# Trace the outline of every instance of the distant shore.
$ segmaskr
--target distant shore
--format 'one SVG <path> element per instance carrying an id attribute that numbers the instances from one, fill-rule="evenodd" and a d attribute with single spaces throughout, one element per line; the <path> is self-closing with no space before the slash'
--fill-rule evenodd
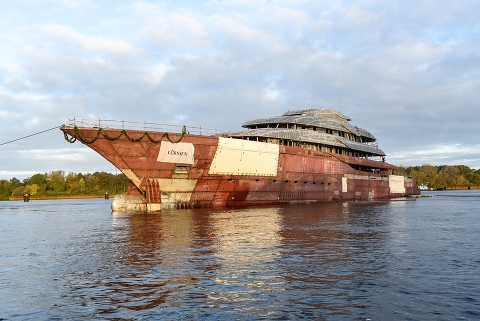
<path id="1" fill-rule="evenodd" d="M 45 197 L 47 196 L 38 197 L 30 196 L 29 199 L 30 201 L 37 200 L 47 200 L 68 199 L 80 199 L 101 198 L 105 198 L 105 195 L 71 195 L 69 196 L 55 196 Z M 25 197 L 21 196 L 23 197 L 11 197 L 7 200 L 3 200 L 6 201 L 23 201 Z M 109 199 L 113 198 L 116 195 L 109 195 Z"/>
<path id="2" fill-rule="evenodd" d="M 128 189 L 129 179 L 123 174 L 115 174 L 103 172 L 85 173 L 86 174 L 72 172 L 67 174 L 61 170 L 45 173 L 38 173 L 28 178 L 21 181 L 14 177 L 9 180 L 0 180 L 0 200 L 23 200 L 24 195 L 29 195 L 29 200 L 56 199 L 68 199 L 99 198 L 104 197 L 105 193 L 112 195 L 126 193 Z"/>
<path id="3" fill-rule="evenodd" d="M 456 187 L 452 187 L 446 186 L 446 188 L 445 189 L 441 188 L 434 188 L 426 190 L 428 191 L 433 191 L 450 190 L 476 190 L 480 189 L 480 186 L 474 186 L 466 187 L 468 186 Z"/>

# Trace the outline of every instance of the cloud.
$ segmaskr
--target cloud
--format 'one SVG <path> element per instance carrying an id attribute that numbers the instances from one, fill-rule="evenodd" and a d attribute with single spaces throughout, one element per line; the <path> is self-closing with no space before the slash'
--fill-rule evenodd
<path id="1" fill-rule="evenodd" d="M 0 179 L 10 179 L 15 176 L 20 179 L 24 179 L 38 173 L 44 173 L 56 170 L 63 170 L 66 172 L 85 173 L 89 173 L 105 171 L 106 172 L 115 173 L 116 169 L 112 165 L 97 154 L 92 150 L 79 145 L 71 145 L 79 147 L 65 148 L 61 148 L 66 143 L 59 140 L 56 143 L 63 143 L 52 148 L 44 148 L 20 149 L 13 151 L 7 155 L 4 154 L 0 155 L 0 162 L 5 165 L 0 169 Z M 7 159 L 15 159 L 15 166 L 5 166 Z M 20 141 L 16 146 L 23 146 Z"/>
<path id="2" fill-rule="evenodd" d="M 480 169 L 480 159 L 474 151 L 479 142 L 480 60 L 478 16 L 479 2 L 468 0 L 455 2 L 415 1 L 390 2 L 378 1 L 350 2 L 292 1 L 211 1 L 206 3 L 127 1 L 119 2 L 66 1 L 29 3 L 32 8 L 11 2 L 0 19 L 0 40 L 4 43 L 0 65 L 0 135 L 3 142 L 68 122 L 68 118 L 102 118 L 175 124 L 225 130 L 239 130 L 244 122 L 251 119 L 279 115 L 288 110 L 304 108 L 334 108 L 350 116 L 353 124 L 369 130 L 376 136 L 389 161 L 416 164 L 441 160 L 449 164 L 458 160 Z M 37 167 L 47 171 L 81 164 L 69 160 L 79 151 L 65 151 L 62 134 L 46 133 L 44 139 L 22 141 L 2 149 L 2 170 L 15 172 Z M 75 155 L 91 168 L 112 165 L 92 153 Z M 418 152 L 439 150 L 440 146 L 456 146 L 455 152 L 423 153 Z M 50 166 L 39 150 L 52 157 Z M 29 162 L 26 156 L 30 148 L 34 157 Z M 77 143 L 79 149 L 89 149 Z"/>
<path id="3" fill-rule="evenodd" d="M 65 42 L 71 43 L 89 51 L 102 52 L 107 52 L 122 55 L 135 55 L 141 52 L 138 49 L 124 41 L 106 38 L 101 36 L 88 37 L 78 32 L 67 26 L 47 24 L 42 28 L 51 35 Z"/>
<path id="4" fill-rule="evenodd" d="M 59 148 L 55 149 L 38 149 L 20 150 L 17 152 L 26 157 L 36 160 L 49 160 L 75 162 L 84 162 L 92 152 L 90 150 L 82 148 Z"/>
<path id="5" fill-rule="evenodd" d="M 235 42 L 240 41 L 248 43 L 261 43 L 265 42 L 270 43 L 275 39 L 271 35 L 261 30 L 250 27 L 238 20 L 217 15 L 212 18 L 212 23 L 217 31 L 224 33 L 226 37 L 230 37 Z"/>
<path id="6" fill-rule="evenodd" d="M 9 180 L 15 177 L 18 179 L 22 180 L 26 178 L 30 177 L 40 172 L 36 171 L 29 171 L 25 170 L 21 171 L 6 171 L 0 170 L 0 180 Z"/>
<path id="7" fill-rule="evenodd" d="M 419 62 L 428 61 L 433 61 L 434 62 L 450 51 L 451 45 L 447 43 L 445 44 L 434 44 L 429 42 L 421 41 L 415 42 L 405 42 L 396 44 L 391 47 L 387 49 L 386 55 L 398 62 L 411 63 L 418 65 Z M 425 71 L 427 66 L 422 64 L 418 67 L 420 71 Z"/>
<path id="8" fill-rule="evenodd" d="M 394 152 L 389 155 L 389 161 L 393 160 L 400 165 L 411 166 L 427 164 L 436 165 L 463 165 L 470 166 L 474 168 L 478 168 L 478 161 L 480 158 L 480 144 L 472 145 L 452 144 L 450 145 L 440 144 L 424 146 L 422 148 L 418 148 L 413 151 L 408 151 Z"/>
<path id="9" fill-rule="evenodd" d="M 97 8 L 98 4 L 92 1 L 88 0 L 45 0 L 46 2 L 50 2 L 57 3 L 63 6 L 73 9 L 88 9 Z"/>

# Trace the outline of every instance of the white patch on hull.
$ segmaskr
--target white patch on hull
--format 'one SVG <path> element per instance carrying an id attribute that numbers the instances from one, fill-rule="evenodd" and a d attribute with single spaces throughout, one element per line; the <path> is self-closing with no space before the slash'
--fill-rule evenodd
<path id="1" fill-rule="evenodd" d="M 160 187 L 161 193 L 161 207 L 165 209 L 170 209 L 177 208 L 177 204 L 182 203 L 189 203 L 194 190 L 197 183 L 197 179 L 158 179 Z"/>
<path id="2" fill-rule="evenodd" d="M 139 190 L 141 190 L 140 186 L 142 181 L 131 169 L 119 169 Z"/>
<path id="3" fill-rule="evenodd" d="M 395 193 L 395 194 L 399 193 L 404 194 L 406 190 L 405 189 L 405 178 L 404 176 L 394 175 L 390 175 L 389 177 L 389 181 L 390 193 Z"/>
<path id="4" fill-rule="evenodd" d="M 116 195 L 111 204 L 113 214 L 114 213 L 143 213 L 147 211 L 147 207 L 144 201 L 144 197 L 141 195 Z"/>
<path id="5" fill-rule="evenodd" d="M 345 193 L 348 191 L 347 178 L 348 177 L 342 177 L 342 192 Z"/>
<path id="6" fill-rule="evenodd" d="M 279 145 L 274 144 L 243 140 L 219 137 L 218 147 L 209 170 L 209 174 L 236 175 L 276 176 L 278 167 L 279 155 Z"/>

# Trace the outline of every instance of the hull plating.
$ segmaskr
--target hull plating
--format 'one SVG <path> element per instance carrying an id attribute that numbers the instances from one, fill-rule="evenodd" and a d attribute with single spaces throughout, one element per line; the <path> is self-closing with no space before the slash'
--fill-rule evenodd
<path id="1" fill-rule="evenodd" d="M 83 143 L 97 152 L 125 174 L 131 180 L 127 194 L 135 198 L 142 197 L 148 211 L 157 211 L 163 208 L 182 208 L 281 204 L 296 202 L 311 202 L 353 200 L 377 200 L 419 194 L 419 190 L 411 179 L 389 175 L 396 167 L 391 164 L 360 158 L 273 144 L 252 142 L 214 136 L 186 135 L 181 140 L 182 145 L 155 143 L 148 140 L 133 142 L 124 137 L 112 141 L 102 136 L 92 143 Z M 85 138 L 93 138 L 98 130 L 94 128 L 79 128 Z M 120 131 L 116 129 L 103 129 L 110 136 L 117 136 Z M 63 132 L 73 135 L 73 127 L 62 127 Z M 140 137 L 143 132 L 129 131 L 130 137 Z M 180 139 L 182 134 L 169 134 L 172 141 Z M 160 139 L 164 133 L 149 133 L 155 139 Z M 375 172 L 355 169 L 376 168 Z"/>

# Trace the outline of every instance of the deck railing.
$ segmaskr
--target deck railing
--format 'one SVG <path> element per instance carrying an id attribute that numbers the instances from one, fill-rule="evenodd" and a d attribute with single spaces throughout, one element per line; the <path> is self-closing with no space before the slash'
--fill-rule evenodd
<path id="1" fill-rule="evenodd" d="M 120 120 L 96 119 L 80 119 L 74 118 L 69 120 L 69 126 L 100 128 L 108 129 L 106 128 L 144 131 L 153 131 L 173 133 L 181 133 L 183 129 L 183 125 L 175 125 L 163 124 L 148 122 L 137 122 Z M 201 127 L 189 126 L 185 126 L 187 133 L 191 134 L 209 136 L 213 136 L 228 135 L 229 131 L 220 130 Z"/>

